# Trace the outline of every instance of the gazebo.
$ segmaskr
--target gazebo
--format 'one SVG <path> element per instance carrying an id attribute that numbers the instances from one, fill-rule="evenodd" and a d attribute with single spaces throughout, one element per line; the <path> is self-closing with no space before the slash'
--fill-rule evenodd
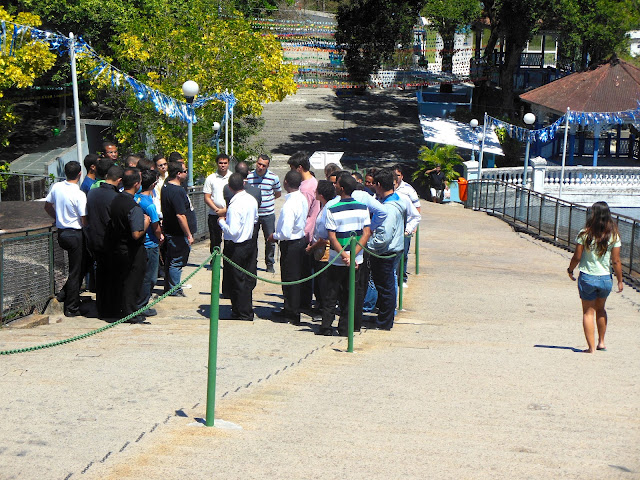
<path id="1" fill-rule="evenodd" d="M 520 95 L 521 100 L 530 104 L 540 123 L 550 123 L 554 118 L 565 114 L 568 107 L 575 112 L 619 112 L 638 108 L 640 100 L 640 70 L 632 65 L 614 57 L 610 61 L 591 70 L 572 74 Z M 593 165 L 597 167 L 598 150 L 600 146 L 601 123 L 584 127 L 594 130 L 593 149 Z M 572 164 L 575 150 L 576 128 L 574 125 L 570 131 L 568 150 L 568 163 Z M 620 156 L 622 143 L 620 126 L 618 126 L 616 156 Z M 635 137 L 632 133 L 629 138 L 629 157 L 633 155 Z M 610 136 L 605 141 L 605 154 L 610 153 Z M 581 151 L 585 151 L 583 138 L 579 146 Z M 538 145 L 538 151 L 542 146 Z"/>

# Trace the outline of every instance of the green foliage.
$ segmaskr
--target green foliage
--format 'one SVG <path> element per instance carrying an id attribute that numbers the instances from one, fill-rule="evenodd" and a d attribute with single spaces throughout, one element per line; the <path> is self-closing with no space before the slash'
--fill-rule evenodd
<path id="1" fill-rule="evenodd" d="M 55 55 L 50 52 L 47 45 L 39 42 L 32 42 L 29 34 L 22 35 L 15 45 L 10 39 L 12 34 L 8 33 L 7 40 L 0 45 L 0 148 L 8 146 L 8 137 L 13 126 L 20 120 L 12 111 L 11 103 L 3 100 L 3 92 L 10 88 L 25 88 L 33 85 L 35 80 L 51 68 L 55 61 Z M 18 24 L 36 27 L 42 23 L 37 15 L 25 12 L 18 13 L 14 16 L 9 14 L 4 8 L 0 6 L 0 19 L 13 22 Z M 11 32 L 12 28 L 7 29 Z"/>
<path id="2" fill-rule="evenodd" d="M 377 70 L 383 62 L 390 61 L 398 44 L 406 45 L 412 44 L 412 30 L 421 6 L 422 0 L 401 1 L 397 0 L 354 0 L 348 3 L 342 3 L 338 8 L 335 38 L 337 43 L 346 51 L 344 61 L 352 81 L 358 83 L 366 84 L 370 74 Z"/>
<path id="3" fill-rule="evenodd" d="M 5 172 L 9 173 L 10 169 L 10 168 L 8 163 L 2 163 L 4 164 L 0 164 L 0 191 L 3 191 L 7 188 L 10 175 L 6 174 L 4 175 L 1 173 Z"/>
<path id="4" fill-rule="evenodd" d="M 454 49 L 454 36 L 457 31 L 468 26 L 472 22 L 480 17 L 482 10 L 479 0 L 459 0 L 455 1 L 445 0 L 426 0 L 425 4 L 421 12 L 421 14 L 430 20 L 432 28 L 436 30 L 442 38 L 444 44 L 442 56 L 442 68 L 443 72 L 452 73 Z"/>
<path id="5" fill-rule="evenodd" d="M 634 29 L 640 21 L 640 0 L 561 0 L 559 5 L 564 15 L 558 16 L 558 28 L 561 33 L 560 44 L 561 54 L 566 64 L 572 64 L 579 70 L 583 70 L 591 66 L 598 65 L 613 54 L 628 51 L 628 43 L 625 37 L 626 32 Z"/>
<path id="6" fill-rule="evenodd" d="M 264 35 L 252 31 L 249 24 L 240 16 L 225 20 L 204 12 L 197 17 L 192 9 L 190 18 L 163 17 L 137 26 L 136 32 L 121 33 L 112 42 L 115 63 L 141 81 L 158 90 L 177 99 L 183 98 L 181 86 L 188 78 L 200 84 L 201 96 L 231 90 L 237 99 L 234 122 L 234 152 L 245 156 L 255 153 L 245 140 L 260 124 L 252 118 L 261 114 L 264 102 L 281 101 L 286 95 L 295 93 L 296 87 L 293 81 L 294 66 L 284 64 L 280 43 L 271 35 Z M 115 108 L 114 123 L 117 141 L 123 151 L 169 152 L 174 150 L 187 154 L 187 124 L 157 112 L 151 104 L 138 101 L 131 90 L 114 90 L 110 88 L 111 79 L 104 76 L 95 80 L 95 87 L 104 88 L 105 101 Z M 196 110 L 198 121 L 193 125 L 194 151 L 194 177 L 203 176 L 215 170 L 216 149 L 212 142 L 214 121 L 221 122 L 224 114 L 224 102 L 213 101 Z M 95 60 L 85 57 L 81 62 L 81 69 L 86 72 L 94 68 Z"/>
<path id="7" fill-rule="evenodd" d="M 429 176 L 426 172 L 432 169 L 437 165 L 441 165 L 441 170 L 445 173 L 445 177 L 448 182 L 455 180 L 461 175 L 453 168 L 462 163 L 463 159 L 456 151 L 456 147 L 452 145 L 437 145 L 432 149 L 426 146 L 422 146 L 419 151 L 418 158 L 418 167 L 412 175 L 413 180 L 428 186 Z"/>

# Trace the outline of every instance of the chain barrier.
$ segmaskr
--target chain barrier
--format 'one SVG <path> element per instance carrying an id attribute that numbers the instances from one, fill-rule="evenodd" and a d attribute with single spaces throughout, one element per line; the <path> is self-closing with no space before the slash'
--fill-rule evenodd
<path id="1" fill-rule="evenodd" d="M 348 245 L 345 245 L 332 260 L 328 262 L 326 266 L 308 277 L 299 280 L 291 281 L 283 281 L 271 280 L 260 277 L 246 270 L 235 263 L 223 254 L 221 255 L 224 260 L 240 271 L 253 278 L 271 284 L 284 286 L 288 286 L 301 284 L 318 276 L 325 271 L 340 258 L 340 254 L 345 251 Z"/>
<path id="2" fill-rule="evenodd" d="M 399 252 L 394 253 L 389 255 L 382 255 L 374 253 L 374 252 L 362 245 L 358 242 L 358 244 L 361 248 L 372 256 L 381 259 L 389 259 L 395 257 Z"/>
<path id="3" fill-rule="evenodd" d="M 73 342 L 78 340 L 87 338 L 107 330 L 123 323 L 137 316 L 171 295 L 180 288 L 186 282 L 191 279 L 194 275 L 211 262 L 211 259 L 219 252 L 212 252 L 210 256 L 193 271 L 188 275 L 178 284 L 142 308 L 114 322 L 94 330 L 73 337 L 35 346 L 9 350 L 0 351 L 0 355 L 8 355 L 29 352 L 57 346 Z"/>

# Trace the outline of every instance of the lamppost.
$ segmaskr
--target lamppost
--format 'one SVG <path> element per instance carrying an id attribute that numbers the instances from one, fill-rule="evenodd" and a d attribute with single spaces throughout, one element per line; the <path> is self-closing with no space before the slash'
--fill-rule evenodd
<path id="1" fill-rule="evenodd" d="M 530 138 L 531 137 L 527 136 L 527 141 L 525 154 L 524 165 L 523 178 L 522 182 L 523 186 L 525 189 L 528 183 L 527 178 L 527 173 L 529 160 L 530 150 Z M 535 124 L 536 116 L 532 113 L 525 114 L 523 119 L 525 124 L 530 125 Z"/>
<path id="2" fill-rule="evenodd" d="M 472 129 L 473 136 L 472 141 L 472 148 L 471 161 L 475 161 L 475 145 L 477 141 L 476 129 L 477 129 L 479 123 L 477 119 L 473 118 L 469 123 Z"/>
<path id="3" fill-rule="evenodd" d="M 193 187 L 193 157 L 192 120 L 191 116 L 193 112 L 192 104 L 199 91 L 199 86 L 195 81 L 189 80 L 182 84 L 182 91 L 188 105 L 189 117 L 187 120 L 188 124 L 188 184 L 187 182 L 188 187 Z"/>
<path id="4" fill-rule="evenodd" d="M 220 133 L 219 133 L 221 126 L 219 122 L 214 122 L 212 127 L 214 132 L 214 142 L 215 140 L 217 154 L 220 154 L 219 141 L 220 143 Z"/>

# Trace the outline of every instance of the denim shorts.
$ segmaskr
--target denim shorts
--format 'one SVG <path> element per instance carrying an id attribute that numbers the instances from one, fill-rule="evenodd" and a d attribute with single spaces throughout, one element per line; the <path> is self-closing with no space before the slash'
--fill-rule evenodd
<path id="1" fill-rule="evenodd" d="M 580 272 L 578 280 L 578 285 L 579 295 L 582 300 L 592 301 L 598 298 L 606 298 L 610 293 L 613 286 L 612 275 L 591 275 Z"/>

